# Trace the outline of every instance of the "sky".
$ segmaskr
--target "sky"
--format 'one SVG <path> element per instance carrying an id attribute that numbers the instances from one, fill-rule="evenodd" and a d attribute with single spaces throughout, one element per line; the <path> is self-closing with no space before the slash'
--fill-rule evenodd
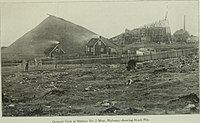
<path id="1" fill-rule="evenodd" d="M 183 20 L 184 14 L 186 17 L 186 29 L 190 34 L 194 35 L 198 35 L 198 1 L 163 1 L 140 1 L 130 2 L 75 2 L 43 3 L 5 3 L 1 5 L 1 46 L 9 46 L 19 38 L 42 22 L 42 21 L 49 16 L 46 14 L 51 14 L 62 18 L 84 27 L 96 33 L 105 37 L 110 38 L 124 32 L 126 28 L 129 29 L 133 29 L 141 26 L 147 24 L 151 23 L 164 18 L 167 11 L 168 11 L 168 18 L 172 34 L 177 30 L 183 28 Z"/>

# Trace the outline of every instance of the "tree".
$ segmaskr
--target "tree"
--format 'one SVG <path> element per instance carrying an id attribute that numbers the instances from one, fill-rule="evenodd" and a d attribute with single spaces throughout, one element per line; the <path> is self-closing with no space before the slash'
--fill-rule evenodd
<path id="1" fill-rule="evenodd" d="M 189 34 L 186 30 L 182 29 L 179 29 L 181 30 L 177 30 L 173 35 L 175 40 L 175 42 L 184 43 L 185 43 L 190 35 Z"/>

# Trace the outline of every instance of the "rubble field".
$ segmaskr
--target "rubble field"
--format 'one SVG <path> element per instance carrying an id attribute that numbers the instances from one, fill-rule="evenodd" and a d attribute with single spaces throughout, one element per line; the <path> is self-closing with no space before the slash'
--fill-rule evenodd
<path id="1" fill-rule="evenodd" d="M 195 114 L 199 113 L 199 58 L 195 55 L 193 56 L 162 60 L 149 61 L 142 64 L 138 62 L 136 70 L 126 71 L 126 64 L 72 64 L 58 65 L 58 69 L 54 69 L 54 65 L 31 66 L 28 72 L 24 72 L 22 67 L 20 65 L 15 67 L 2 67 L 2 110 L 3 116 L 63 116 L 98 115 L 138 115 L 157 114 L 161 115 L 172 114 Z"/>

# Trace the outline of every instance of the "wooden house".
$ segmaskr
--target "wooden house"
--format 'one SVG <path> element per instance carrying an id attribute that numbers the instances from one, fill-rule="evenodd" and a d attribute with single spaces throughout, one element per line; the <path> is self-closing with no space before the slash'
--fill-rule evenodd
<path id="1" fill-rule="evenodd" d="M 101 36 L 97 37 L 99 38 L 92 38 L 91 41 L 90 39 L 86 45 L 86 54 L 89 55 L 99 55 L 103 56 L 104 55 L 108 55 L 117 53 L 117 45 L 112 42 L 109 40 Z"/>

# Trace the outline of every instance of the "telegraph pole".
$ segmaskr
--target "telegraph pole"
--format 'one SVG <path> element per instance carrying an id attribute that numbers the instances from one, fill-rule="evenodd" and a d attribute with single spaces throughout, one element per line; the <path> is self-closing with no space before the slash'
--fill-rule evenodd
<path id="1" fill-rule="evenodd" d="M 185 31 L 185 14 L 184 17 L 184 23 L 183 28 Z"/>

